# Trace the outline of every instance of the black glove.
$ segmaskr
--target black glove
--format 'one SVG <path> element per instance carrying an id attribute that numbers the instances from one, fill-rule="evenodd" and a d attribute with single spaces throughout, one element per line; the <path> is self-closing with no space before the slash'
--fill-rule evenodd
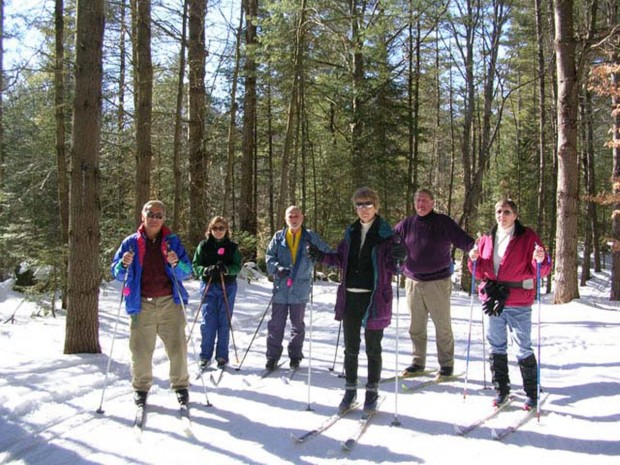
<path id="1" fill-rule="evenodd" d="M 320 262 L 324 256 L 324 252 L 323 252 L 316 246 L 310 242 L 308 242 L 307 245 L 307 254 L 310 259 L 316 262 Z"/>
<path id="2" fill-rule="evenodd" d="M 218 261 L 216 265 L 218 272 L 222 274 L 226 274 L 227 272 L 227 268 L 223 262 L 222 261 Z"/>
<path id="3" fill-rule="evenodd" d="M 499 316 L 502 312 L 505 306 L 504 302 L 492 299 L 489 299 L 483 303 L 483 311 L 486 315 L 491 316 Z"/>
<path id="4" fill-rule="evenodd" d="M 405 246 L 401 243 L 399 242 L 393 242 L 392 245 L 392 252 L 391 250 L 392 258 L 398 263 L 403 262 L 407 257 L 407 250 Z"/>
<path id="5" fill-rule="evenodd" d="M 280 266 L 277 270 L 277 276 L 280 278 L 284 278 L 289 276 L 290 274 L 290 269 L 285 267 Z"/>
<path id="6" fill-rule="evenodd" d="M 211 265 L 207 267 L 206 267 L 204 271 L 204 275 L 205 277 L 209 276 L 213 279 L 219 278 L 220 272 L 218 269 L 217 265 Z"/>
<path id="7" fill-rule="evenodd" d="M 497 281 L 487 280 L 483 289 L 482 288 L 482 293 L 486 295 L 488 299 L 483 303 L 483 310 L 486 315 L 493 316 L 497 316 L 501 314 L 505 306 L 505 302 L 509 295 L 509 288 L 498 282 Z"/>

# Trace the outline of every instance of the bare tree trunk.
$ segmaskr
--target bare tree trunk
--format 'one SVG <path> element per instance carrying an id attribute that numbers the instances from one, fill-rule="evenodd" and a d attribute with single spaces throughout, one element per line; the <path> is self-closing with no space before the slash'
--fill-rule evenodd
<path id="1" fill-rule="evenodd" d="M 136 125 L 136 180 L 134 213 L 136 224 L 140 222 L 142 205 L 150 198 L 150 184 L 152 157 L 152 104 L 153 72 L 151 52 L 151 0 L 133 0 L 136 7 L 134 12 L 135 36 L 134 57 L 136 105 L 135 115 Z"/>
<path id="2" fill-rule="evenodd" d="M 125 107 L 126 78 L 127 70 L 127 53 L 126 49 L 127 27 L 127 11 L 126 0 L 121 0 L 120 5 L 120 11 L 121 15 L 120 20 L 119 57 L 118 99 L 117 120 L 117 148 L 116 167 L 117 173 L 123 173 L 126 169 L 128 150 L 125 141 L 126 114 Z M 126 201 L 127 193 L 126 184 L 122 183 L 116 193 L 117 199 L 115 206 L 116 208 L 116 216 L 119 220 L 125 217 L 127 209 Z"/>
<path id="3" fill-rule="evenodd" d="M 98 337 L 98 304 L 100 277 L 99 262 L 99 159 L 102 101 L 102 51 L 104 27 L 104 0 L 78 0 L 77 7 L 76 57 L 75 76 L 75 97 L 73 113 L 72 165 L 70 191 L 68 299 L 64 353 L 68 354 L 79 353 L 101 353 Z"/>
<path id="4" fill-rule="evenodd" d="M 182 120 L 183 108 L 185 70 L 186 64 L 187 17 L 188 5 L 188 0 L 184 0 L 183 5 L 181 36 L 181 44 L 179 54 L 179 63 L 176 104 L 173 149 L 174 201 L 172 231 L 180 231 L 182 203 L 183 182 L 181 166 L 182 162 L 182 130 L 183 124 Z"/>
<path id="5" fill-rule="evenodd" d="M 553 143 L 552 148 L 550 182 L 550 194 L 547 199 L 548 219 L 547 245 L 550 256 L 555 257 L 556 244 L 555 243 L 557 227 L 557 205 L 558 159 L 558 149 L 557 144 Z M 558 85 L 556 55 L 555 53 L 551 53 L 549 58 L 550 86 L 553 108 L 557 108 L 558 102 Z M 549 27 L 549 31 L 555 31 L 554 9 L 552 1 L 546 2 Z M 558 130 L 557 111 L 549 113 L 552 130 L 552 134 L 551 139 L 556 142 Z M 552 291 L 553 273 L 549 273 L 546 282 L 546 293 L 548 294 Z"/>
<path id="6" fill-rule="evenodd" d="M 55 109 L 56 137 L 56 149 L 58 180 L 58 193 L 61 233 L 61 243 L 65 245 L 68 241 L 68 211 L 69 207 L 68 190 L 68 173 L 66 157 L 65 130 L 65 114 L 64 110 L 65 106 L 64 95 L 64 19 L 63 15 L 64 11 L 63 0 L 55 0 L 55 50 L 54 87 Z"/>
<path id="7" fill-rule="evenodd" d="M 54 84 L 55 116 L 56 138 L 57 175 L 60 228 L 60 242 L 63 246 L 68 244 L 69 212 L 69 193 L 68 170 L 66 155 L 65 128 L 64 65 L 64 7 L 63 0 L 56 0 L 54 16 L 55 20 L 55 51 Z M 62 307 L 66 309 L 66 301 L 67 291 L 66 287 L 67 279 L 67 265 L 66 258 L 63 253 L 62 266 L 60 271 L 62 291 Z"/>
<path id="8" fill-rule="evenodd" d="M 225 181 L 225 189 L 223 203 L 223 215 L 229 217 L 233 215 L 234 209 L 234 192 L 233 187 L 234 171 L 235 143 L 237 128 L 236 122 L 237 114 L 237 89 L 241 52 L 241 45 L 243 29 L 244 15 L 244 5 L 241 1 L 239 24 L 236 35 L 235 58 L 232 80 L 230 116 L 229 121 L 227 144 L 227 165 Z"/>
<path id="9" fill-rule="evenodd" d="M 0 190 L 3 190 L 4 186 L 5 170 L 4 131 L 3 109 L 4 109 L 3 103 L 4 87 L 4 0 L 0 0 Z M 0 279 L 3 279 L 2 271 L 5 267 L 0 267 Z M 0 212 L 2 211 L 2 207 L 0 205 Z M 0 257 L 0 264 L 2 263 L 2 259 Z"/>
<path id="10" fill-rule="evenodd" d="M 612 193 L 614 200 L 612 218 L 612 256 L 610 300 L 615 301 L 620 301 L 620 91 L 620 72 L 615 71 L 611 74 L 612 88 L 616 89 L 616 93 L 612 95 L 612 130 L 613 134 L 611 143 L 613 164 L 612 173 Z M 607 18 L 609 30 L 618 26 L 617 20 L 619 7 L 617 2 L 609 2 L 609 9 Z M 612 41 L 612 46 L 611 61 L 616 64 L 620 63 L 620 38 L 617 33 Z"/>
<path id="11" fill-rule="evenodd" d="M 267 114 L 268 160 L 269 198 L 269 237 L 272 237 L 275 233 L 277 227 L 275 221 L 277 220 L 281 222 L 282 218 L 275 218 L 275 201 L 274 188 L 275 184 L 273 163 L 274 155 L 274 148 L 273 144 L 274 134 L 273 128 L 272 93 L 271 79 L 267 85 Z"/>
<path id="12" fill-rule="evenodd" d="M 257 32 L 258 0 L 246 0 L 246 53 L 244 69 L 245 75 L 245 93 L 244 97 L 242 165 L 241 170 L 241 192 L 239 204 L 240 220 L 240 229 L 254 236 L 257 232 L 257 210 L 255 192 L 255 134 L 257 111 L 257 100 L 256 77 L 257 67 L 254 52 L 257 42 Z"/>
<path id="13" fill-rule="evenodd" d="M 414 8 L 413 1 L 410 0 L 408 6 L 409 10 L 408 15 L 408 47 L 409 47 L 407 59 L 408 66 L 407 81 L 407 117 L 408 126 L 407 130 L 408 156 L 407 188 L 406 199 L 407 212 L 413 211 L 413 197 L 415 192 L 418 187 L 418 173 L 417 132 L 418 119 L 416 113 L 419 108 L 418 102 L 419 82 L 419 50 L 420 40 L 419 21 L 414 42 Z"/>
<path id="14" fill-rule="evenodd" d="M 204 228 L 207 222 L 206 215 L 207 210 L 206 199 L 206 194 L 209 163 L 205 148 L 205 132 L 206 98 L 204 81 L 206 64 L 205 27 L 207 0 L 189 0 L 189 35 L 188 52 L 189 74 L 189 164 L 190 186 L 189 202 L 190 208 L 190 227 L 189 236 L 192 244 L 198 244 L 204 237 Z"/>
<path id="15" fill-rule="evenodd" d="M 537 64 L 538 86 L 538 121 L 539 125 L 538 144 L 539 171 L 538 174 L 538 196 L 537 233 L 542 236 L 544 234 L 545 214 L 546 198 L 545 194 L 546 182 L 545 176 L 546 170 L 546 112 L 545 105 L 546 101 L 545 84 L 544 40 L 543 33 L 542 21 L 541 0 L 535 0 L 536 29 L 537 45 Z"/>
<path id="16" fill-rule="evenodd" d="M 293 59 L 293 82 L 291 88 L 291 94 L 288 107 L 286 128 L 285 133 L 282 153 L 279 198 L 277 210 L 277 218 L 284 218 L 286 206 L 288 205 L 289 201 L 293 202 L 293 196 L 288 194 L 291 188 L 290 181 L 290 171 L 291 149 L 293 137 L 293 131 L 296 126 L 299 104 L 298 97 L 303 71 L 302 67 L 303 59 L 302 61 L 304 37 L 306 0 L 302 0 L 296 29 L 296 35 Z"/>
<path id="17" fill-rule="evenodd" d="M 3 115 L 4 75 L 4 0 L 0 0 L 0 191 L 3 191 L 4 187 L 5 171 L 4 172 L 5 161 L 4 138 L 4 119 Z M 0 281 L 4 281 L 6 277 L 4 272 L 5 268 L 3 254 L 0 254 Z M 3 209 L 1 204 L 0 207 L 0 214 L 2 214 Z"/>
<path id="18" fill-rule="evenodd" d="M 576 48 L 573 25 L 573 0 L 554 0 L 555 16 L 556 22 L 555 47 L 557 60 L 558 102 L 557 112 L 558 116 L 558 219 L 556 239 L 555 283 L 554 303 L 566 303 L 579 297 L 577 268 L 578 185 L 577 126 L 577 88 L 578 84 L 575 53 Z"/>
<path id="19" fill-rule="evenodd" d="M 363 111 L 364 75 L 365 73 L 363 47 L 363 40 L 361 28 L 361 16 L 359 0 L 349 0 L 349 7 L 351 31 L 351 37 L 353 61 L 352 65 L 353 73 L 353 87 L 352 110 L 350 127 L 351 141 L 351 153 L 352 179 L 354 187 L 359 187 L 365 183 L 365 150 L 362 139 L 363 131 Z"/>
<path id="20" fill-rule="evenodd" d="M 591 171 L 589 165 L 592 160 L 591 150 L 593 149 L 591 137 L 593 133 L 587 129 L 591 127 L 591 112 L 589 108 L 588 93 L 587 89 L 583 88 L 580 97 L 580 112 L 581 158 L 583 169 L 586 215 L 584 231 L 583 250 L 583 257 L 581 269 L 580 286 L 585 286 L 591 277 L 591 260 L 593 240 L 592 233 L 592 229 L 590 226 L 593 202 L 589 195 L 592 180 L 590 179 Z"/>

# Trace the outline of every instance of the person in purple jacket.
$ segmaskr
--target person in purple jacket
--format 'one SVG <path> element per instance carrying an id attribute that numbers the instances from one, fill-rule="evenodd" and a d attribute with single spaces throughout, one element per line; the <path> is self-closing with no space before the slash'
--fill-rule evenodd
<path id="1" fill-rule="evenodd" d="M 392 307 L 392 292 L 391 281 L 396 269 L 395 261 L 403 261 L 405 252 L 404 247 L 396 241 L 391 226 L 377 214 L 379 209 L 379 197 L 375 191 L 366 187 L 357 189 L 352 198 L 358 219 L 347 228 L 343 239 L 335 252 L 324 252 L 312 244 L 308 244 L 308 254 L 312 259 L 327 265 L 342 268 L 342 280 L 337 292 L 335 308 L 335 319 L 342 322 L 344 331 L 345 357 L 344 365 L 346 381 L 344 397 L 339 406 L 339 412 L 346 412 L 357 399 L 357 386 L 358 358 L 361 342 L 361 328 L 365 327 L 364 336 L 366 353 L 368 361 L 368 374 L 364 407 L 365 412 L 373 411 L 377 408 L 378 390 L 382 366 L 382 346 L 383 330 L 391 323 Z"/>
<path id="2" fill-rule="evenodd" d="M 466 252 L 474 246 L 474 240 L 450 217 L 435 211 L 435 201 L 433 193 L 427 189 L 420 189 L 415 193 L 414 202 L 416 213 L 397 224 L 394 230 L 402 239 L 407 250 L 407 258 L 404 265 L 403 273 L 406 278 L 406 295 L 411 318 L 409 331 L 413 349 L 412 364 L 404 371 L 404 376 L 414 376 L 425 371 L 427 351 L 427 325 L 429 314 L 435 327 L 439 367 L 439 376 L 452 376 L 454 364 L 454 340 L 451 323 L 450 297 L 451 293 L 451 275 L 454 270 L 451 254 L 452 245 Z"/>

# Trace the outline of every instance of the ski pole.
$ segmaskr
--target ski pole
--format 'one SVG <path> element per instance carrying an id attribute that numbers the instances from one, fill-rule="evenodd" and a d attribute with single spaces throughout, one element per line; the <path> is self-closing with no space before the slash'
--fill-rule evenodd
<path id="1" fill-rule="evenodd" d="M 173 266 L 169 264 L 171 273 L 173 278 L 174 286 L 176 288 L 178 297 L 182 308 L 183 312 L 185 318 L 186 328 L 189 329 L 189 323 L 186 317 L 186 308 L 181 291 L 178 279 L 175 273 L 175 270 Z M 198 354 L 196 350 L 195 342 L 191 334 L 188 339 L 191 343 L 195 361 L 200 371 L 200 360 Z M 205 382 L 204 381 L 203 376 L 200 376 L 207 407 L 211 407 L 212 405 L 209 400 Z"/>
<path id="2" fill-rule="evenodd" d="M 233 345 L 236 361 L 239 366 L 239 360 L 237 351 L 237 347 L 235 342 L 230 309 L 226 288 L 225 286 L 224 275 L 220 273 L 221 282 L 224 299 L 225 303 L 229 329 Z"/>
<path id="3" fill-rule="evenodd" d="M 213 277 L 209 276 L 209 279 L 205 287 L 205 289 L 201 297 L 199 305 L 198 310 L 195 315 L 191 328 L 190 328 L 188 336 L 186 342 L 190 342 L 189 341 L 193 333 L 193 331 L 199 315 L 201 312 L 202 307 L 205 303 L 209 288 L 212 282 L 212 278 Z"/>
<path id="4" fill-rule="evenodd" d="M 481 312 L 481 316 L 482 338 L 483 360 L 483 389 L 489 389 L 487 385 L 487 380 L 486 375 L 487 371 L 486 366 L 487 362 L 486 351 L 486 346 L 485 323 L 485 319 L 484 314 L 485 313 Z"/>
<path id="5" fill-rule="evenodd" d="M 469 367 L 470 357 L 471 337 L 472 331 L 473 309 L 474 305 L 475 280 L 477 260 L 472 260 L 472 278 L 470 294 L 470 308 L 468 328 L 468 337 L 466 359 L 466 365 L 465 374 L 463 396 L 464 401 L 467 395 L 468 371 Z"/>
<path id="6" fill-rule="evenodd" d="M 243 364 L 258 333 L 267 313 L 275 295 L 274 291 L 271 298 L 268 303 L 266 308 L 260 320 L 256 330 L 249 344 L 239 365 L 235 370 L 238 371 L 240 370 Z"/>
<path id="7" fill-rule="evenodd" d="M 310 299 L 310 314 L 309 335 L 308 352 L 309 350 L 308 365 L 308 377 L 307 384 L 308 388 L 307 393 L 307 404 L 306 411 L 312 411 L 311 404 L 311 377 L 312 355 L 312 344 L 313 322 L 313 297 L 314 275 L 314 269 L 311 280 Z M 314 262 L 313 265 L 314 268 Z"/>
<path id="8" fill-rule="evenodd" d="M 117 332 L 118 324 L 120 317 L 121 310 L 125 295 L 126 290 L 126 286 L 129 274 L 129 269 L 126 269 L 125 277 L 123 279 L 123 283 L 122 287 L 120 300 L 119 304 L 115 323 L 114 327 L 109 356 L 106 369 L 99 408 L 95 412 L 99 414 L 103 414 L 105 412 L 102 408 L 104 400 L 105 391 L 107 386 L 108 377 L 111 366 L 113 350 Z M 129 252 L 133 253 L 133 249 L 130 247 Z"/>
<path id="9" fill-rule="evenodd" d="M 395 378 L 394 384 L 395 398 L 394 417 L 391 423 L 392 426 L 400 426 L 401 423 L 398 417 L 398 394 L 399 372 L 398 368 L 399 364 L 399 306 L 400 294 L 399 290 L 400 286 L 400 261 L 397 262 L 396 283 L 396 343 L 395 366 L 394 372 Z"/>
<path id="10" fill-rule="evenodd" d="M 537 354 L 538 361 L 537 366 L 537 409 L 536 413 L 537 417 L 537 421 L 540 422 L 540 406 L 541 384 L 540 378 L 541 354 L 541 294 L 540 290 L 541 268 L 541 263 L 537 262 L 536 276 L 537 288 L 538 311 L 537 322 L 537 327 L 538 333 L 537 337 L 538 341 Z"/>
<path id="11" fill-rule="evenodd" d="M 338 350 L 342 327 L 342 321 L 340 321 L 337 337 L 336 348 L 335 347 L 334 359 L 332 365 L 329 369 L 330 372 L 333 372 L 335 368 L 335 364 L 336 364 Z"/>

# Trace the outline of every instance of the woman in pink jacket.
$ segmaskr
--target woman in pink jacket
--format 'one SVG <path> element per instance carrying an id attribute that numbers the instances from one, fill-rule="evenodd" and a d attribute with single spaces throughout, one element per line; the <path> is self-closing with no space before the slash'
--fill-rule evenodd
<path id="1" fill-rule="evenodd" d="M 490 233 L 481 237 L 478 244 L 469 253 L 469 270 L 473 271 L 473 261 L 476 261 L 476 279 L 480 279 L 479 296 L 483 304 L 483 310 L 489 317 L 487 340 L 490 346 L 490 362 L 493 384 L 497 394 L 494 400 L 494 405 L 499 405 L 507 401 L 510 391 L 507 354 L 508 338 L 506 329 L 510 329 L 513 341 L 518 349 L 517 358 L 523 380 L 526 399 L 523 408 L 529 410 L 536 407 L 538 401 L 537 394 L 538 375 L 537 362 L 532 348 L 531 333 L 532 305 L 536 296 L 536 281 L 538 264 L 540 264 L 540 277 L 546 276 L 551 271 L 551 261 L 536 233 L 519 222 L 517 205 L 511 200 L 503 200 L 496 203 L 495 212 L 496 224 Z"/>

